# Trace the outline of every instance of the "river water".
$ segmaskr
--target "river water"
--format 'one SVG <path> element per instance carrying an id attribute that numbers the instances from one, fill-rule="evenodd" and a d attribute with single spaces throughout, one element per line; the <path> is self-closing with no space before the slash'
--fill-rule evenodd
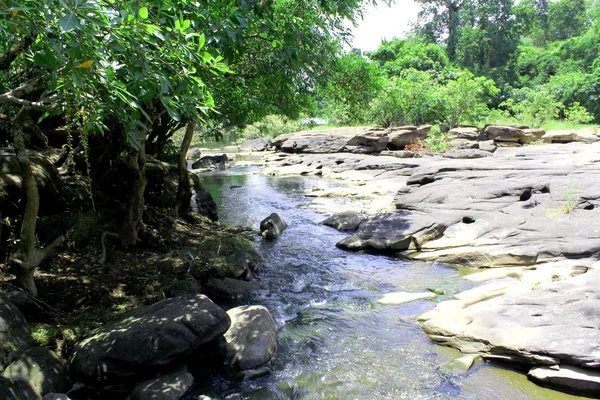
<path id="1" fill-rule="evenodd" d="M 460 355 L 457 351 L 433 344 L 415 322 L 415 317 L 433 308 L 437 302 L 451 298 L 456 293 L 474 285 L 460 277 L 471 271 L 432 263 L 409 261 L 389 257 L 345 252 L 336 248 L 335 243 L 348 235 L 319 224 L 331 214 L 320 210 L 343 209 L 349 200 L 318 199 L 306 197 L 307 192 L 341 185 L 341 183 L 304 177 L 271 177 L 262 175 L 256 167 L 233 168 L 228 171 L 201 175 L 201 180 L 217 201 L 221 223 L 257 227 L 260 221 L 274 211 L 286 220 L 289 226 L 280 238 L 268 243 L 257 238 L 256 247 L 265 260 L 265 267 L 256 279 L 265 288 L 244 301 L 248 304 L 264 305 L 270 310 L 279 328 L 278 351 L 271 363 L 272 375 L 250 381 L 234 382 L 215 376 L 201 392 L 216 399 L 509 399 L 572 399 L 576 397 L 541 388 L 528 382 L 523 374 L 480 361 L 467 373 L 448 373 L 444 365 Z M 430 287 L 447 293 L 434 299 L 417 301 L 399 306 L 385 306 L 374 303 L 386 293 L 402 291 L 423 292 Z"/>

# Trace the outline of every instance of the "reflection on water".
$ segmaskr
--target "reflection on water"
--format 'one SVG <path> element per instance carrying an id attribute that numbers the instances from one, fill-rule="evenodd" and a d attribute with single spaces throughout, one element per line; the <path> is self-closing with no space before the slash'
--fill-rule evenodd
<path id="1" fill-rule="evenodd" d="M 279 347 L 271 366 L 273 375 L 251 381 L 234 383 L 218 377 L 211 378 L 210 387 L 201 388 L 204 394 L 225 399 L 558 399 L 575 397 L 540 388 L 528 382 L 523 375 L 479 363 L 465 375 L 447 375 L 438 368 L 459 355 L 457 351 L 433 345 L 414 321 L 415 317 L 433 308 L 438 301 L 449 299 L 455 293 L 473 286 L 462 278 L 458 270 L 433 263 L 424 263 L 358 253 L 347 253 L 336 248 L 334 244 L 347 235 L 318 224 L 328 216 L 306 207 L 315 199 L 304 197 L 307 191 L 341 185 L 327 181 L 296 177 L 278 178 L 261 175 L 256 168 L 233 169 L 228 172 L 202 175 L 201 179 L 218 203 L 220 219 L 223 223 L 257 227 L 261 219 L 273 212 L 279 213 L 289 225 L 281 237 L 272 242 L 257 241 L 257 246 L 267 265 L 258 278 L 264 288 L 247 301 L 252 304 L 262 304 L 270 310 L 279 327 Z M 397 291 L 424 291 L 428 288 L 442 289 L 446 294 L 433 300 L 422 300 L 399 306 L 381 306 L 373 303 L 385 293 Z M 340 203 L 345 200 L 327 200 Z"/>

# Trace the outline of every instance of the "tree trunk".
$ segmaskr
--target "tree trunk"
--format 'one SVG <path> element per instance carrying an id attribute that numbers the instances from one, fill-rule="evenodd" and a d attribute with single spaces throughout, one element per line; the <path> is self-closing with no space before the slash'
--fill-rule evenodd
<path id="1" fill-rule="evenodd" d="M 196 125 L 194 120 L 191 120 L 187 126 L 185 135 L 181 145 L 178 160 L 178 172 L 179 178 L 176 205 L 177 215 L 185 219 L 189 219 L 190 215 L 190 205 L 192 194 L 191 190 L 189 173 L 186 164 L 186 156 L 192 141 L 195 127 Z"/>
<path id="2" fill-rule="evenodd" d="M 128 170 L 130 190 L 128 195 L 125 216 L 121 227 L 120 236 L 122 246 L 126 248 L 131 246 L 135 246 L 138 240 L 138 233 L 142 220 L 144 205 L 144 194 L 146 186 L 144 141 L 143 140 L 139 151 L 131 148 L 126 150 L 125 163 Z"/>
<path id="3" fill-rule="evenodd" d="M 16 157 L 20 167 L 22 179 L 22 190 L 25 195 L 26 205 L 20 232 L 19 240 L 8 262 L 10 271 L 15 274 L 20 285 L 34 296 L 37 296 L 37 290 L 33 276 L 36 268 L 56 251 L 59 246 L 64 242 L 64 237 L 60 236 L 44 249 L 40 250 L 35 248 L 35 232 L 40 200 L 31 162 L 27 153 L 24 137 L 24 122 L 26 118 L 26 109 L 22 107 L 12 121 L 13 143 Z"/>

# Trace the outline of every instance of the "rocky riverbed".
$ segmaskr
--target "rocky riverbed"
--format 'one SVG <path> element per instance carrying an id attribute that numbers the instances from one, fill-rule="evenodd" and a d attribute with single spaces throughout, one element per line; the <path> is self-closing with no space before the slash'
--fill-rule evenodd
<path id="1" fill-rule="evenodd" d="M 487 359 L 509 362 L 526 368 L 532 381 L 561 390 L 596 397 L 600 396 L 600 279 L 598 256 L 600 251 L 600 141 L 593 131 L 546 132 L 519 126 L 489 126 L 481 130 L 466 128 L 451 131 L 453 150 L 443 154 L 425 154 L 406 151 L 403 147 L 427 133 L 428 127 L 406 127 L 390 130 L 359 128 L 299 133 L 280 137 L 270 143 L 278 152 L 267 154 L 265 172 L 272 174 L 315 176 L 355 183 L 350 187 L 311 191 L 306 196 L 321 197 L 345 197 L 360 200 L 358 209 L 349 209 L 327 222 L 332 226 L 353 232 L 336 246 L 351 251 L 365 251 L 471 267 L 480 271 L 465 278 L 483 284 L 438 304 L 435 309 L 419 317 L 419 322 L 432 341 Z"/>

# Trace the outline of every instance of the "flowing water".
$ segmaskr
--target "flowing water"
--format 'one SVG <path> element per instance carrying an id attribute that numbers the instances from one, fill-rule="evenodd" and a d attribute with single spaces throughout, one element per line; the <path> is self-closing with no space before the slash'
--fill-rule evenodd
<path id="1" fill-rule="evenodd" d="M 402 260 L 388 257 L 345 252 L 336 248 L 334 244 L 347 235 L 318 223 L 330 216 L 317 209 L 344 208 L 346 200 L 321 200 L 305 197 L 305 193 L 315 189 L 336 186 L 341 183 L 302 177 L 270 177 L 262 175 L 257 168 L 234 168 L 227 172 L 202 175 L 201 180 L 217 201 L 220 219 L 223 223 L 257 227 L 260 221 L 272 212 L 280 214 L 289 225 L 281 237 L 271 242 L 257 240 L 257 248 L 265 260 L 265 267 L 257 278 L 264 288 L 245 301 L 249 304 L 262 304 L 270 310 L 279 328 L 278 352 L 271 362 L 272 375 L 250 381 L 233 382 L 217 377 L 211 378 L 209 386 L 201 389 L 204 394 L 221 399 L 516 399 L 558 399 L 574 397 L 538 387 L 528 382 L 524 375 L 479 361 L 468 373 L 460 374 L 445 373 L 442 366 L 461 354 L 456 351 L 433 344 L 415 322 L 415 317 L 433 308 L 434 304 L 474 285 L 460 277 L 469 271 L 437 264 Z M 374 302 L 386 293 L 399 291 L 422 292 L 429 288 L 444 290 L 446 294 L 433 300 L 422 300 L 398 306 L 382 306 Z"/>

